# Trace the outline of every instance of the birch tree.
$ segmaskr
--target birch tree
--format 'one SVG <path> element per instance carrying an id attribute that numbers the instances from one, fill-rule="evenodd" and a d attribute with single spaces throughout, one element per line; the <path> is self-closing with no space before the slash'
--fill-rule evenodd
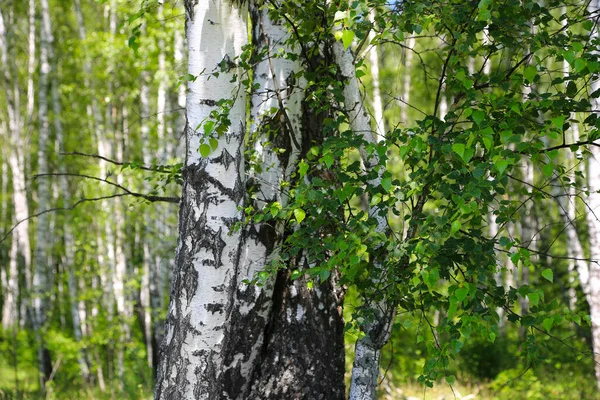
<path id="1" fill-rule="evenodd" d="M 229 65 L 239 55 L 247 41 L 247 7 L 221 1 L 213 2 L 186 2 L 188 53 L 188 73 L 199 78 L 188 85 L 186 140 L 186 157 L 180 217 L 179 242 L 166 329 L 157 379 L 156 398 L 185 399 L 223 397 L 225 388 L 226 365 L 235 359 L 227 360 L 223 351 L 227 338 L 227 325 L 232 308 L 231 297 L 240 283 L 235 273 L 244 265 L 243 238 L 241 232 L 229 234 L 231 228 L 241 217 L 240 208 L 243 198 L 243 149 L 245 102 L 242 90 L 236 93 L 237 85 L 231 82 L 236 67 Z M 213 154 L 203 159 L 198 150 L 201 146 L 202 132 L 196 128 L 205 124 L 222 99 L 232 98 L 229 111 L 230 123 L 223 126 L 223 134 L 216 142 L 202 143 Z M 212 70 L 223 61 L 227 70 L 210 80 L 203 72 Z"/>
<path id="2" fill-rule="evenodd" d="M 588 160 L 588 187 L 589 195 L 587 199 L 587 208 L 586 217 L 590 240 L 590 257 L 588 285 L 588 290 L 589 296 L 587 296 L 590 309 L 593 347 L 597 385 L 600 387 L 600 270 L 600 219 L 598 215 L 600 211 L 600 150 L 597 143 L 589 148 L 590 154 Z M 597 13 L 600 9 L 600 1 L 594 0 L 589 3 L 588 9 L 590 13 Z M 598 43 L 600 37 L 597 24 L 593 29 L 591 37 L 591 43 Z M 592 109 L 597 111 L 600 107 L 600 102 L 597 94 L 591 97 Z M 600 79 L 594 79 L 590 88 L 591 93 L 600 91 Z"/>

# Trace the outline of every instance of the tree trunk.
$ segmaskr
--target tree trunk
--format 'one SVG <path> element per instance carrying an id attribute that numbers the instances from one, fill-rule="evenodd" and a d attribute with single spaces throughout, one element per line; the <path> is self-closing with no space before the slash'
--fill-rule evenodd
<path id="1" fill-rule="evenodd" d="M 40 380 L 42 389 L 44 388 L 46 379 L 50 376 L 51 368 L 49 354 L 44 344 L 43 335 L 44 326 L 46 322 L 48 288 L 48 241 L 50 237 L 49 230 L 49 214 L 42 214 L 37 219 L 37 231 L 35 251 L 35 260 L 33 274 L 33 308 L 34 314 L 33 323 L 38 349 L 38 364 L 41 376 Z M 40 56 L 39 103 L 38 109 L 40 124 L 38 140 L 38 174 L 45 174 L 49 172 L 47 159 L 48 143 L 50 133 L 48 103 L 48 95 L 50 87 L 50 76 L 52 72 L 53 48 L 53 36 L 51 26 L 48 0 L 40 0 L 42 20 L 42 32 L 40 42 Z M 50 195 L 48 179 L 44 178 L 38 180 L 38 212 L 48 209 L 48 204 Z"/>
<path id="2" fill-rule="evenodd" d="M 408 106 L 410 103 L 411 81 L 411 75 L 413 68 L 414 49 L 416 42 L 415 36 L 411 36 L 406 40 L 405 59 L 403 72 L 402 95 L 401 101 L 399 105 L 400 107 L 400 118 L 402 123 L 408 124 Z"/>
<path id="3" fill-rule="evenodd" d="M 376 127 L 376 140 L 381 141 L 385 136 L 386 130 L 383 112 L 383 103 L 380 89 L 379 70 L 379 57 L 378 50 L 379 46 L 373 44 L 372 48 L 369 50 L 368 55 L 370 66 L 373 91 L 373 99 L 372 103 L 374 120 Z M 371 43 L 375 37 L 375 26 L 373 26 L 369 33 L 369 42 Z M 374 9 L 369 13 L 369 18 L 372 24 L 375 24 L 375 11 Z"/>
<path id="4" fill-rule="evenodd" d="M 239 284 L 237 272 L 244 267 L 243 232 L 230 232 L 233 225 L 243 217 L 238 209 L 243 203 L 244 192 L 243 181 L 243 148 L 245 112 L 245 102 L 242 91 L 236 96 L 229 112 L 229 119 L 233 121 L 227 132 L 218 139 L 218 147 L 207 157 L 201 158 L 199 150 L 203 129 L 198 132 L 196 128 L 207 120 L 219 100 L 231 98 L 236 86 L 231 80 L 233 71 L 227 70 L 209 80 L 203 73 L 204 68 L 209 74 L 222 61 L 230 64 L 241 52 L 241 48 L 247 41 L 246 11 L 244 6 L 235 6 L 224 1 L 204 2 L 186 1 L 189 74 L 199 77 L 188 85 L 186 143 L 187 147 L 180 215 L 179 241 L 162 353 L 157 376 L 156 399 L 196 399 L 231 398 L 226 392 L 237 390 L 245 382 L 227 382 L 235 368 L 228 363 L 239 361 L 235 357 L 226 360 L 225 353 L 230 335 L 226 328 L 236 306 L 232 301 Z"/>
<path id="5" fill-rule="evenodd" d="M 589 265 L 589 293 L 588 300 L 590 309 L 593 347 L 597 385 L 600 389 L 600 261 L 600 151 L 599 146 L 590 146 L 590 156 L 588 160 L 588 186 L 589 196 L 588 196 L 586 217 L 590 241 L 590 257 L 591 261 Z M 589 12 L 598 12 L 600 9 L 600 0 L 593 0 L 588 7 Z M 600 102 L 598 98 L 591 98 L 592 110 L 597 110 L 600 106 Z M 591 84 L 590 93 L 600 89 L 600 80 L 596 80 Z M 598 26 L 595 26 L 591 40 L 598 38 L 599 34 L 598 30 Z"/>

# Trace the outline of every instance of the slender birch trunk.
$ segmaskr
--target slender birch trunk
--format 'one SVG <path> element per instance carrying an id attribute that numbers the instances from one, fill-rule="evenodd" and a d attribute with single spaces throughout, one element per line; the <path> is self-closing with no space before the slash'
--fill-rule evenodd
<path id="1" fill-rule="evenodd" d="M 175 154 L 181 154 L 184 152 L 179 150 L 184 148 L 182 145 L 184 141 L 182 139 L 186 133 L 185 131 L 186 125 L 186 118 L 185 114 L 186 104 L 186 84 L 180 84 L 177 90 L 177 109 L 178 111 L 175 126 L 176 124 L 175 131 L 177 143 L 175 147 Z M 176 29 L 174 35 L 174 50 L 173 57 L 177 71 L 180 71 L 180 75 L 183 75 L 186 70 L 183 65 L 185 61 L 186 42 L 183 30 Z M 169 156 L 173 156 L 171 153 Z"/>
<path id="2" fill-rule="evenodd" d="M 33 119 L 35 100 L 34 79 L 36 63 L 35 61 L 36 45 L 36 0 L 29 0 L 29 26 L 28 49 L 28 74 L 27 97 L 27 115 L 29 119 L 29 124 L 31 124 Z"/>
<path id="3" fill-rule="evenodd" d="M 414 51 L 416 40 L 413 35 L 406 40 L 405 59 L 402 81 L 402 95 L 400 105 L 399 103 L 401 123 L 408 124 L 408 106 L 410 103 L 411 81 L 411 76 L 413 65 Z"/>
<path id="4" fill-rule="evenodd" d="M 143 329 L 146 346 L 147 363 L 149 367 L 152 367 L 153 353 L 152 313 L 151 302 L 152 295 L 150 287 L 152 285 L 154 268 L 153 262 L 154 256 L 150 242 L 152 239 L 149 227 L 147 223 L 143 220 L 141 234 L 143 243 L 142 248 L 143 253 L 142 262 L 142 271 L 140 293 L 140 301 L 142 308 Z M 145 64 L 141 72 L 140 93 L 140 127 L 143 163 L 146 165 L 151 165 L 154 152 L 151 144 L 149 120 L 150 116 L 150 100 L 149 73 Z M 159 124 L 164 132 L 164 109 L 158 109 Z M 148 181 L 144 181 L 143 186 L 145 193 L 151 190 Z M 144 35 L 146 31 L 146 28 L 144 24 L 141 29 Z M 159 142 L 159 148 L 163 144 Z M 163 162 L 159 158 L 159 163 Z"/>
<path id="5" fill-rule="evenodd" d="M 379 75 L 380 75 L 378 46 L 374 44 L 368 53 L 368 55 L 370 66 L 373 91 L 373 99 L 372 103 L 374 120 L 376 128 L 376 140 L 381 141 L 385 136 L 386 130 L 383 112 L 383 103 L 380 88 L 380 82 Z M 375 27 L 373 26 L 369 33 L 369 42 L 372 42 L 375 37 Z M 370 22 L 374 25 L 375 23 L 375 10 L 373 9 L 369 15 Z"/>
<path id="6" fill-rule="evenodd" d="M 598 388 L 600 385 L 600 148 L 597 146 L 589 146 L 590 156 L 588 160 L 588 187 L 589 195 L 587 201 L 588 209 L 586 213 L 590 244 L 590 256 L 588 289 L 589 293 L 588 300 L 590 309 L 592 330 L 592 339 L 595 364 L 595 370 Z M 587 8 L 591 12 L 598 12 L 600 9 L 600 0 L 592 0 Z M 600 89 L 600 80 L 596 80 L 591 84 L 590 93 Z M 600 100 L 597 98 L 590 99 L 592 105 L 592 109 L 596 110 L 600 108 Z M 599 37 L 598 25 L 596 26 L 591 39 L 592 40 Z"/>
<path id="7" fill-rule="evenodd" d="M 2 12 L 0 10 L 0 55 L 2 63 L 2 85 L 6 94 L 8 123 L 8 163 L 11 172 L 13 187 L 12 198 L 15 210 L 14 215 L 14 223 L 23 221 L 15 228 L 11 245 L 9 267 L 7 275 L 7 294 L 3 302 L 2 325 L 5 330 L 18 323 L 23 327 L 27 317 L 27 309 L 26 291 L 19 288 L 18 263 L 19 255 L 24 261 L 23 267 L 26 283 L 26 289 L 31 289 L 31 250 L 29 238 L 29 210 L 27 200 L 25 182 L 25 174 L 24 135 L 20 112 L 20 91 L 8 35 Z M 20 297 L 22 298 L 20 316 L 18 302 Z M 29 54 L 30 58 L 36 55 Z"/>

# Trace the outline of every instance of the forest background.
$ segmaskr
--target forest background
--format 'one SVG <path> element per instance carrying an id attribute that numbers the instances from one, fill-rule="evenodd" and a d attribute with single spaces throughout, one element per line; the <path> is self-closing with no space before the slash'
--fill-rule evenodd
<path id="1" fill-rule="evenodd" d="M 330 25 L 322 28 L 356 54 L 357 78 L 371 117 L 372 130 L 388 144 L 387 175 L 378 185 L 395 198 L 379 198 L 393 205 L 404 203 L 396 189 L 410 196 L 410 180 L 418 181 L 420 147 L 429 141 L 423 133 L 434 123 L 451 132 L 455 125 L 473 124 L 466 136 L 453 136 L 444 155 L 451 166 L 473 165 L 470 174 L 488 177 L 475 163 L 491 154 L 489 171 L 504 180 L 506 192 L 497 190 L 489 208 L 457 201 L 464 211 L 436 223 L 448 229 L 448 236 L 459 241 L 469 233 L 484 231 L 495 243 L 494 281 L 508 301 L 497 309 L 497 321 L 456 338 L 448 322 L 476 295 L 464 275 L 456 287 L 442 269 L 415 268 L 411 286 L 448 296 L 398 311 L 389 340 L 381 352 L 379 393 L 382 398 L 460 398 L 474 393 L 478 398 L 594 398 L 598 396 L 593 347 L 597 273 L 600 232 L 595 214 L 600 175 L 594 142 L 597 137 L 598 7 L 594 2 L 412 2 L 405 8 L 394 2 L 355 2 L 330 12 Z M 0 398 L 151 398 L 169 297 L 177 240 L 177 215 L 185 152 L 186 85 L 197 78 L 188 74 L 183 1 L 61 0 L 3 1 L 0 5 L 2 88 L 0 92 L 1 193 L 0 202 L 0 280 L 2 320 L 0 335 Z M 363 306 L 366 280 L 348 281 L 343 317 L 348 321 L 361 321 L 354 312 Z M 457 28 L 462 23 L 456 10 L 465 7 L 465 16 L 478 25 L 463 49 L 455 26 L 444 26 L 443 16 L 454 17 Z M 520 13 L 529 25 L 529 31 L 514 31 L 511 41 L 494 30 L 500 19 L 514 19 Z M 306 160 L 345 169 L 357 154 L 350 152 Z M 355 343 L 363 326 L 354 322 L 345 331 L 348 380 Z M 423 213 L 430 216 L 449 208 L 442 195 L 434 193 Z M 435 375 L 431 360 L 446 341 L 450 356 L 440 363 L 444 373 Z M 386 216 L 392 229 L 402 233 L 406 210 Z M 387 15 L 412 16 L 411 22 L 395 21 L 397 30 L 387 29 Z M 349 209 L 360 208 L 360 193 L 345 194 Z M 502 103 L 501 89 L 509 81 L 513 102 Z M 526 156 L 518 159 L 491 150 L 498 148 Z M 513 118 L 514 126 L 502 126 L 500 114 Z M 293 209 L 294 220 L 300 225 L 307 216 Z M 418 144 L 407 145 L 413 136 L 426 138 Z M 487 97 L 478 99 L 470 90 L 483 92 Z"/>

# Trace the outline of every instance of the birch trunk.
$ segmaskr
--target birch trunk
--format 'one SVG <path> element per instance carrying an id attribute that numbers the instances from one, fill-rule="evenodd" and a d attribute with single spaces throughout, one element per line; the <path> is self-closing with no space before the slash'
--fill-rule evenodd
<path id="1" fill-rule="evenodd" d="M 291 280 L 290 270 L 308 268 L 307 259 L 282 271 L 260 291 L 252 287 L 237 291 L 237 301 L 242 310 L 252 303 L 252 309 L 240 318 L 233 318 L 234 329 L 240 333 L 250 328 L 257 332 L 251 336 L 258 339 L 245 344 L 238 340 L 237 347 L 250 354 L 247 364 L 254 370 L 244 380 L 251 379 L 249 392 L 238 394 L 238 398 L 278 399 L 283 398 L 326 399 L 343 399 L 345 390 L 343 378 L 344 370 L 343 323 L 340 312 L 344 293 L 336 287 L 335 276 L 314 290 L 307 290 L 305 279 Z M 268 6 L 261 6 L 261 2 L 251 2 L 252 42 L 264 59 L 256 64 L 253 75 L 260 86 L 253 94 L 251 102 L 251 135 L 256 137 L 255 150 L 262 163 L 262 169 L 255 176 L 258 189 L 255 207 L 261 208 L 267 202 L 278 201 L 284 207 L 288 201 L 286 189 L 282 190 L 283 181 L 295 185 L 292 177 L 300 157 L 308 146 L 308 138 L 320 138 L 322 116 L 303 103 L 306 82 L 302 75 L 301 55 L 294 61 L 280 55 L 295 53 L 286 43 L 290 34 L 283 22 L 270 20 Z M 268 224 L 259 225 L 248 231 L 247 254 L 248 270 L 243 273 L 250 277 L 260 270 L 271 257 L 276 257 L 277 247 L 285 235 L 282 224 L 271 228 Z M 306 60 L 304 68 L 310 68 L 311 60 Z"/>
<path id="2" fill-rule="evenodd" d="M 8 161 L 12 177 L 13 189 L 12 198 L 15 210 L 14 215 L 15 222 L 23 221 L 15 228 L 10 252 L 11 256 L 7 279 L 7 295 L 3 305 L 2 324 L 5 329 L 12 327 L 19 321 L 23 327 L 27 318 L 26 305 L 27 301 L 25 296 L 19 288 L 18 269 L 18 260 L 20 255 L 24 261 L 23 268 L 25 274 L 26 288 L 31 289 L 31 250 L 29 238 L 29 211 L 26 194 L 25 175 L 24 135 L 20 112 L 20 90 L 16 73 L 16 67 L 13 62 L 14 58 L 12 53 L 3 15 L 0 10 L 0 53 L 3 69 L 2 84 L 6 94 L 9 138 L 8 143 L 9 150 Z M 20 317 L 18 299 L 22 297 Z M 30 53 L 30 58 L 35 56 Z"/>
<path id="3" fill-rule="evenodd" d="M 588 209 L 586 213 L 586 217 L 590 241 L 590 249 L 589 280 L 588 285 L 589 294 L 588 298 L 591 317 L 593 350 L 595 362 L 596 383 L 600 389 L 600 261 L 600 150 L 599 146 L 590 146 L 590 156 L 588 160 L 588 185 L 589 195 L 587 201 Z M 591 12 L 598 12 L 600 9 L 600 0 L 592 0 L 587 8 Z M 596 80 L 591 84 L 590 93 L 600 89 L 600 80 Z M 599 109 L 600 105 L 598 98 L 594 98 L 589 100 L 591 101 L 593 110 Z M 599 34 L 597 25 L 592 35 L 591 40 L 597 38 Z"/>
<path id="4" fill-rule="evenodd" d="M 186 84 L 180 84 L 177 90 L 177 109 L 178 111 L 176 119 L 176 128 L 175 128 L 177 143 L 175 147 L 175 153 L 180 154 L 184 153 L 183 148 L 183 141 L 182 139 L 186 134 L 185 130 L 186 126 L 186 118 L 185 114 L 186 104 Z M 186 43 L 185 36 L 182 31 L 184 30 L 176 29 L 174 35 L 174 53 L 173 55 L 177 71 L 180 71 L 179 75 L 184 75 L 186 69 L 183 64 L 185 63 L 185 51 Z M 170 153 L 169 156 L 173 156 Z"/>
<path id="5" fill-rule="evenodd" d="M 244 353 L 227 358 L 225 351 L 231 338 L 227 328 L 235 306 L 232 301 L 239 283 L 237 271 L 244 266 L 243 244 L 245 239 L 242 232 L 230 232 L 232 226 L 243 217 L 238 209 L 243 203 L 244 192 L 243 175 L 243 149 L 245 110 L 243 91 L 235 94 L 236 84 L 230 82 L 234 67 L 209 80 L 202 70 L 213 71 L 221 61 L 231 64 L 247 40 L 247 20 L 245 7 L 231 4 L 225 1 L 203 2 L 186 1 L 188 51 L 188 73 L 199 77 L 188 85 L 186 141 L 186 157 L 180 215 L 179 241 L 161 360 L 159 364 L 155 397 L 159 399 L 204 399 L 231 398 L 228 392 L 238 389 L 227 380 L 235 370 L 230 364 L 244 357 Z M 194 129 L 206 121 L 220 99 L 229 99 L 236 96 L 228 115 L 232 123 L 226 134 L 218 138 L 218 146 L 208 157 L 202 158 L 199 153 L 201 132 Z"/>
<path id="6" fill-rule="evenodd" d="M 369 50 L 368 55 L 370 66 L 373 91 L 373 116 L 375 121 L 377 135 L 376 136 L 376 141 L 381 141 L 385 136 L 386 130 L 383 112 L 383 103 L 380 89 L 379 70 L 379 57 L 378 50 L 379 46 L 373 44 L 371 49 Z M 375 24 L 375 11 L 374 9 L 369 13 L 369 18 L 372 24 Z M 369 42 L 371 43 L 375 37 L 374 25 L 369 33 Z"/>
<path id="7" fill-rule="evenodd" d="M 150 289 L 153 279 L 151 269 L 155 270 L 152 264 L 153 256 L 151 249 L 150 240 L 152 240 L 148 224 L 142 221 L 142 244 L 143 256 L 140 295 L 140 302 L 142 307 L 143 327 L 146 345 L 147 365 L 152 368 L 153 353 L 152 326 L 152 315 L 151 300 L 152 294 Z M 149 74 L 145 64 L 141 73 L 140 106 L 140 127 L 143 163 L 148 166 L 152 164 L 152 158 L 153 150 L 151 144 L 149 121 L 150 113 L 150 99 Z M 164 131 L 164 109 L 158 109 L 159 124 Z M 150 192 L 150 187 L 148 181 L 144 180 L 143 187 L 145 192 Z M 143 35 L 147 34 L 145 24 L 142 28 Z M 159 142 L 159 147 L 163 144 Z"/>
<path id="8" fill-rule="evenodd" d="M 37 220 L 35 258 L 33 273 L 33 309 L 34 313 L 33 326 L 36 337 L 41 388 L 45 388 L 45 381 L 50 376 L 51 366 L 48 351 L 46 350 L 43 338 L 43 330 L 46 322 L 48 285 L 48 256 L 49 222 L 48 214 L 41 214 Z M 45 174 L 49 172 L 47 159 L 48 143 L 50 133 L 48 103 L 48 95 L 50 87 L 49 79 L 52 72 L 53 44 L 53 36 L 51 26 L 48 0 L 40 0 L 42 23 L 40 43 L 40 55 L 39 102 L 38 109 L 40 124 L 38 140 L 38 174 Z M 43 178 L 38 181 L 38 211 L 48 210 L 48 202 L 50 194 L 49 187 L 49 180 Z"/>
<path id="9" fill-rule="evenodd" d="M 416 42 L 415 36 L 412 36 L 407 39 L 406 43 L 405 56 L 405 62 L 403 71 L 402 96 L 400 104 L 400 116 L 401 120 L 404 124 L 408 124 L 408 106 L 410 103 L 411 81 L 411 76 L 413 64 L 414 53 L 413 53 Z"/>

